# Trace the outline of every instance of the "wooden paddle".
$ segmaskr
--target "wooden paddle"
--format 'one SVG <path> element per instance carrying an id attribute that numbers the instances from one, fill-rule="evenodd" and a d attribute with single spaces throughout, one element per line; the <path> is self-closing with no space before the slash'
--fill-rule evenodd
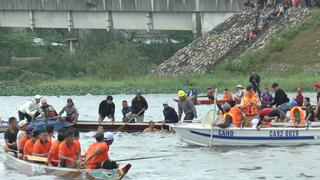
<path id="1" fill-rule="evenodd" d="M 166 155 L 156 156 L 144 157 L 132 158 L 124 159 L 116 160 L 116 162 L 130 161 L 139 160 L 149 159 L 158 158 L 167 157 L 176 156 L 176 154 L 171 154 L 173 155 Z M 88 164 L 84 163 L 80 166 L 83 167 L 87 165 L 92 165 L 97 164 L 99 163 L 90 163 Z"/>
<path id="2" fill-rule="evenodd" d="M 47 163 L 48 162 L 48 158 L 44 157 L 40 157 L 36 156 L 27 155 L 27 159 L 31 161 L 34 161 Z"/>
<path id="3" fill-rule="evenodd" d="M 135 116 L 134 116 L 129 120 L 127 121 L 129 122 L 127 122 L 123 125 L 116 129 L 115 131 L 120 131 L 134 119 L 135 119 Z M 144 111 L 146 110 L 144 108 L 135 115 L 137 116 L 143 112 Z"/>

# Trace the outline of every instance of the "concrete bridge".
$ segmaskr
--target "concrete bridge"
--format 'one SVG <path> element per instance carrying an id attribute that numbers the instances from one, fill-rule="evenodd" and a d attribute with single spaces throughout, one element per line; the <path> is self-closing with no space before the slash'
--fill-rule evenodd
<path id="1" fill-rule="evenodd" d="M 88 29 L 104 29 L 108 30 L 115 29 L 152 30 L 183 30 L 192 31 L 197 34 L 209 31 L 215 26 L 231 16 L 235 12 L 244 8 L 243 4 L 245 0 L 0 0 L 0 27 L 18 27 L 43 28 L 66 28 L 70 30 L 74 28 L 79 29 L 83 28 Z"/>

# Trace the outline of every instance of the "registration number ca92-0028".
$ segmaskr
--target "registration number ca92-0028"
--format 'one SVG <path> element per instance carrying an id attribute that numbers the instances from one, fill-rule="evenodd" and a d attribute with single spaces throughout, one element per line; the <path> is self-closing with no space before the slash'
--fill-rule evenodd
<path id="1" fill-rule="evenodd" d="M 299 136 L 299 131 L 297 130 L 271 130 L 269 133 L 270 137 L 294 137 Z"/>

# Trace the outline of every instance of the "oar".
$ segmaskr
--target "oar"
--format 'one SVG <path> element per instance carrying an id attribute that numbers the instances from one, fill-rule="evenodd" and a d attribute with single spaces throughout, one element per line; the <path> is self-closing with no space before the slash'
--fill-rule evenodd
<path id="1" fill-rule="evenodd" d="M 47 163 L 48 162 L 48 158 L 44 157 L 35 156 L 27 155 L 27 159 L 31 161 L 34 161 Z"/>
<path id="2" fill-rule="evenodd" d="M 157 156 L 143 157 L 134 158 L 124 159 L 116 160 L 116 162 L 128 161 L 141 160 L 146 159 L 150 159 L 159 158 L 166 157 L 177 156 L 174 154 L 172 155 L 165 155 Z"/>
<path id="3" fill-rule="evenodd" d="M 127 125 L 136 117 L 134 116 L 129 120 L 127 121 L 129 122 L 127 122 L 123 125 L 116 129 L 115 131 L 120 131 Z M 145 109 L 144 108 L 135 115 L 138 115 L 144 111 Z"/>
<path id="4" fill-rule="evenodd" d="M 177 156 L 174 154 L 172 155 L 166 155 L 156 156 L 144 157 L 132 158 L 124 159 L 116 160 L 116 162 L 130 161 L 139 160 L 149 159 L 158 158 L 166 157 Z M 88 164 L 84 163 L 80 166 L 83 167 L 87 165 L 92 165 L 97 164 L 99 163 L 90 163 Z"/>

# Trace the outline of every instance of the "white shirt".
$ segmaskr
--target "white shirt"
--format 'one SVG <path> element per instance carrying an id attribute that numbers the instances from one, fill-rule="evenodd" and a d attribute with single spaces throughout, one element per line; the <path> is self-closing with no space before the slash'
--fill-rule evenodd
<path id="1" fill-rule="evenodd" d="M 19 149 L 19 142 L 20 138 L 24 135 L 26 135 L 26 131 L 23 131 L 19 130 L 17 136 L 16 145 L 17 143 L 18 151 Z"/>
<path id="2" fill-rule="evenodd" d="M 33 99 L 31 99 L 29 100 L 20 107 L 19 110 L 20 112 L 25 113 L 31 116 L 32 115 L 37 111 L 42 114 L 42 111 L 38 102 L 37 104 L 36 101 Z"/>

